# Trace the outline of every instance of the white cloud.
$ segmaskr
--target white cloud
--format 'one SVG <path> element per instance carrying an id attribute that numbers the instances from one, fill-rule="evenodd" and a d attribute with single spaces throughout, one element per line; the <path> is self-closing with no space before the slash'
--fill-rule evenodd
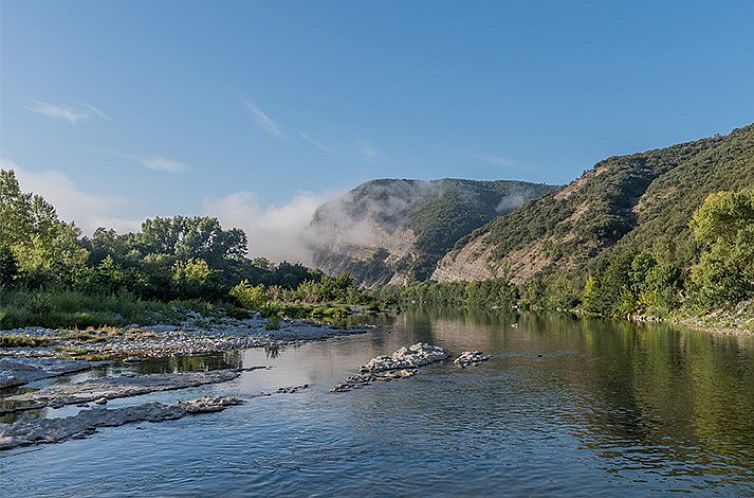
<path id="1" fill-rule="evenodd" d="M 67 121 L 74 126 L 80 121 L 96 116 L 112 121 L 112 119 L 102 110 L 88 103 L 83 104 L 88 110 L 78 109 L 68 105 L 56 104 L 51 104 L 35 100 L 32 100 L 32 104 L 28 109 L 32 111 L 53 119 L 62 119 Z"/>
<path id="2" fill-rule="evenodd" d="M 274 261 L 294 261 L 310 264 L 310 253 L 303 239 L 304 230 L 308 226 L 317 207 L 334 196 L 334 194 L 319 195 L 308 193 L 300 193 L 285 204 L 262 207 L 256 194 L 252 192 L 236 192 L 219 199 L 207 199 L 203 205 L 203 215 L 217 217 L 225 228 L 231 227 L 240 228 L 246 232 L 249 242 L 249 253 L 251 257 L 263 256 Z"/>
<path id="3" fill-rule="evenodd" d="M 162 157 L 155 156 L 147 158 L 142 158 L 141 161 L 146 167 L 152 170 L 171 173 L 177 173 L 185 171 L 188 169 L 186 165 L 180 162 Z"/>
<path id="4" fill-rule="evenodd" d="M 121 232 L 134 231 L 140 227 L 142 220 L 119 218 L 114 213 L 133 202 L 124 197 L 102 196 L 83 193 L 68 176 L 60 172 L 51 170 L 37 171 L 29 171 L 20 167 L 12 161 L 0 159 L 0 167 L 5 170 L 14 169 L 22 191 L 38 194 L 43 197 L 55 207 L 61 219 L 75 222 L 85 234 L 90 234 L 97 228 L 102 226 L 115 229 Z"/>
<path id="5" fill-rule="evenodd" d="M 330 153 L 331 151 L 330 147 L 310 137 L 306 132 L 300 131 L 300 136 L 307 142 L 313 145 L 319 149 L 325 152 Z"/>
<path id="6" fill-rule="evenodd" d="M 281 127 L 254 102 L 242 97 L 241 99 L 244 105 L 251 114 L 258 127 L 269 134 L 281 139 L 284 137 Z"/>
<path id="7" fill-rule="evenodd" d="M 106 113 L 99 108 L 92 105 L 88 103 L 84 102 L 83 104 L 93 113 L 101 118 L 105 119 L 109 121 L 113 121 L 113 119 Z"/>

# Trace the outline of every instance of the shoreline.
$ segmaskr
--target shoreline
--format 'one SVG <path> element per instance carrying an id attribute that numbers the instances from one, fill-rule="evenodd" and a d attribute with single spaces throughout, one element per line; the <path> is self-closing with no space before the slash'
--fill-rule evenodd
<path id="1" fill-rule="evenodd" d="M 374 326 L 363 324 L 347 328 L 338 328 L 309 320 L 280 320 L 280 329 L 266 330 L 267 320 L 256 314 L 245 319 L 224 317 L 208 320 L 204 317 L 192 315 L 178 324 L 160 324 L 143 326 L 135 324 L 118 327 L 89 328 L 84 330 L 55 329 L 39 327 L 28 327 L 0 331 L 0 339 L 5 339 L 5 345 L 0 346 L 0 394 L 6 389 L 17 388 L 38 380 L 86 371 L 108 363 L 136 363 L 147 359 L 183 356 L 208 355 L 250 348 L 272 348 L 364 333 Z"/>

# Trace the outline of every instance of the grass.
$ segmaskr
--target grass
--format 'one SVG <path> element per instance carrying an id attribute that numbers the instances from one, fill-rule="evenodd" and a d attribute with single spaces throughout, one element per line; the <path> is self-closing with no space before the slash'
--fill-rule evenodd
<path id="1" fill-rule="evenodd" d="M 78 291 L 56 290 L 29 291 L 25 290 L 10 290 L 0 288 L 0 330 L 28 326 L 38 326 L 54 328 L 87 329 L 87 327 L 122 326 L 130 323 L 149 324 L 161 322 L 177 322 L 185 318 L 187 312 L 197 312 L 204 316 L 215 314 L 238 314 L 238 311 L 227 305 L 218 305 L 199 300 L 185 300 L 166 302 L 142 300 L 127 292 L 122 292 L 115 295 L 105 294 L 89 294 Z"/>
<path id="2" fill-rule="evenodd" d="M 0 347 L 34 347 L 47 344 L 50 339 L 45 336 L 36 336 L 21 334 L 10 334 L 8 335 L 0 336 Z"/>

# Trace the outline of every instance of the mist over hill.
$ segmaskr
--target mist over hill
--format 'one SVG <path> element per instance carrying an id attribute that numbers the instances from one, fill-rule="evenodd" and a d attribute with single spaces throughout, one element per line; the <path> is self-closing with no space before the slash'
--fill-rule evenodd
<path id="1" fill-rule="evenodd" d="M 462 238 L 496 217 L 552 190 L 554 186 L 518 181 L 481 181 L 454 179 L 427 181 L 396 179 L 381 179 L 367 182 L 318 208 L 304 234 L 307 246 L 311 250 L 313 263 L 328 274 L 347 272 L 360 284 L 371 286 L 390 283 L 401 285 L 411 281 L 426 279 L 431 275 L 437 262 Z"/>

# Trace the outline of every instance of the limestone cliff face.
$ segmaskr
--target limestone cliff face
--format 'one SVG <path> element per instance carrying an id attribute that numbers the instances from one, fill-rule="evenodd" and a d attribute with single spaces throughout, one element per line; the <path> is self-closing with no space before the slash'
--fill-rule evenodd
<path id="1" fill-rule="evenodd" d="M 482 237 L 480 237 L 463 246 L 458 250 L 452 251 L 442 258 L 431 276 L 431 280 L 442 282 L 475 281 L 495 278 L 498 272 L 489 264 L 492 254 L 493 247 L 485 247 Z"/>
<path id="2" fill-rule="evenodd" d="M 315 266 L 330 274 L 348 272 L 357 283 L 367 286 L 388 284 L 401 285 L 429 278 L 438 262 L 459 240 L 495 217 L 555 188 L 548 185 L 514 181 L 480 181 L 445 179 L 434 181 L 400 180 L 377 180 L 365 183 L 340 198 L 325 204 L 318 209 L 305 236 L 310 248 Z"/>

